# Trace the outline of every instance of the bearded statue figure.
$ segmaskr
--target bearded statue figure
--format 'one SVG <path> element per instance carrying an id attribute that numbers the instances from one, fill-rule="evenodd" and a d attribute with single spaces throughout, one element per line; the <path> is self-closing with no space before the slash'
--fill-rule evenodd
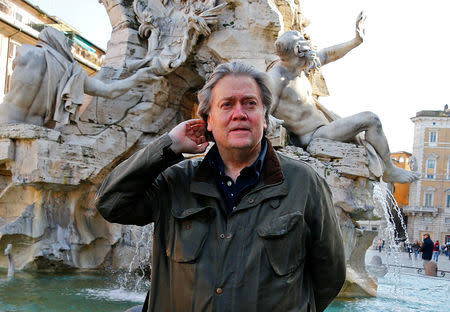
<path id="1" fill-rule="evenodd" d="M 311 47 L 310 43 L 299 31 L 289 31 L 280 36 L 275 43 L 276 52 L 280 59 L 267 70 L 273 81 L 274 102 L 271 111 L 273 116 L 284 121 L 284 126 L 292 134 L 297 145 L 305 148 L 314 138 L 322 138 L 344 142 L 349 142 L 364 139 L 378 155 L 383 165 L 383 181 L 388 182 L 411 183 L 419 177 L 417 173 L 398 168 L 391 161 L 388 143 L 383 131 L 379 118 L 373 112 L 363 112 L 344 118 L 340 118 L 322 106 L 313 95 L 310 78 L 314 69 L 339 59 L 363 42 L 365 15 L 361 11 L 356 22 L 356 36 L 350 41 L 317 51 Z"/>

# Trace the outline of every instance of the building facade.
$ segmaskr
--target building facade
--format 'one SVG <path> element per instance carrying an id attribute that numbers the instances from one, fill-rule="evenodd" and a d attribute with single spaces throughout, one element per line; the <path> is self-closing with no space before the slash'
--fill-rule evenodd
<path id="1" fill-rule="evenodd" d="M 9 91 L 11 78 L 13 70 L 13 61 L 20 46 L 24 44 L 28 44 L 35 45 L 38 39 L 39 32 L 45 27 L 50 26 L 62 31 L 70 40 L 72 44 L 72 53 L 77 61 L 79 62 L 89 75 L 93 75 L 100 69 L 105 51 L 95 45 L 86 39 L 75 29 L 66 23 L 54 16 L 50 16 L 36 6 L 25 0 L 0 0 L 0 103 L 3 102 L 4 95 Z"/>
<path id="2" fill-rule="evenodd" d="M 400 184 L 402 183 L 394 183 L 394 190 L 393 195 L 398 205 L 402 210 L 406 206 L 408 206 L 409 198 L 409 194 L 410 184 L 408 183 Z M 391 159 L 396 166 L 403 169 L 410 171 L 411 170 L 410 165 L 410 161 L 412 154 L 404 151 L 395 152 L 391 153 Z"/>
<path id="3" fill-rule="evenodd" d="M 424 233 L 429 233 L 432 239 L 442 242 L 450 241 L 450 111 L 446 105 L 442 111 L 421 111 L 417 113 L 415 117 L 411 118 L 415 126 L 414 134 L 413 155 L 411 162 L 411 169 L 421 173 L 421 178 L 410 185 L 409 200 L 409 204 L 402 209 L 407 216 L 409 240 L 421 240 Z"/>

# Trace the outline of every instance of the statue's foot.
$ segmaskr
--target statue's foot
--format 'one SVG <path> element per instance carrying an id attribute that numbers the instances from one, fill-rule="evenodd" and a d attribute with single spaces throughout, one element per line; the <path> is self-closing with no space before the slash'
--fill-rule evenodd
<path id="1" fill-rule="evenodd" d="M 394 167 L 390 169 L 386 169 L 386 170 L 383 175 L 383 181 L 388 182 L 406 183 L 410 183 L 415 181 L 420 178 L 420 174 L 418 172 L 410 171 L 405 170 L 397 167 Z"/>

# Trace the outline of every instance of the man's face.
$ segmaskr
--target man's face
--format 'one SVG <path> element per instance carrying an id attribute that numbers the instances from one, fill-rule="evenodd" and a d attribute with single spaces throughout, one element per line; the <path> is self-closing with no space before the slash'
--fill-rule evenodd
<path id="1" fill-rule="evenodd" d="M 253 78 L 245 75 L 237 76 L 227 75 L 216 84 L 212 91 L 211 109 L 207 121 L 208 125 L 207 130 L 212 132 L 214 138 L 220 152 L 224 152 L 234 150 L 255 151 L 259 150 L 264 129 L 268 128 L 264 116 L 264 109 L 259 88 L 257 84 Z"/>

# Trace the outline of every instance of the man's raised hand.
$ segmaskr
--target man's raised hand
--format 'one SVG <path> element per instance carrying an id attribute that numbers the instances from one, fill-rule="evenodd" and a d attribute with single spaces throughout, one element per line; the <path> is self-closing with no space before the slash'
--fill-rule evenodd
<path id="1" fill-rule="evenodd" d="M 208 145 L 206 138 L 206 123 L 201 119 L 193 119 L 186 121 L 179 124 L 170 131 L 169 135 L 173 142 L 170 147 L 175 154 L 182 153 L 189 153 L 193 154 L 197 153 L 201 153 L 205 151 Z"/>

